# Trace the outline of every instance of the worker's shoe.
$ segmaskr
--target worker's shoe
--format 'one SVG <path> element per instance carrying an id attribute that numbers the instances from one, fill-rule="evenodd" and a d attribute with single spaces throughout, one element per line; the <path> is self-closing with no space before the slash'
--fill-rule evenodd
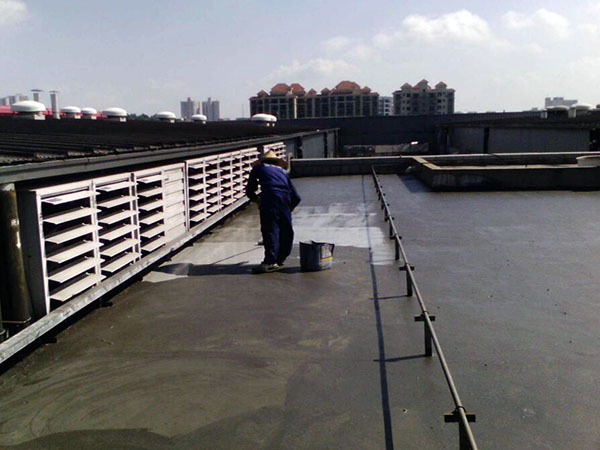
<path id="1" fill-rule="evenodd" d="M 283 265 L 275 264 L 269 264 L 261 263 L 261 264 L 253 268 L 252 269 L 252 273 L 259 274 L 272 272 L 280 270 L 283 268 Z"/>

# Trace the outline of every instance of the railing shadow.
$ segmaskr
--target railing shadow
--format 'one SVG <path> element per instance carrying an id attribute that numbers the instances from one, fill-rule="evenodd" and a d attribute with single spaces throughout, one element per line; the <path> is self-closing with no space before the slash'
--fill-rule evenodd
<path id="1" fill-rule="evenodd" d="M 385 446 L 386 450 L 394 450 L 393 438 L 392 421 L 389 400 L 389 388 L 388 388 L 385 346 L 381 317 L 377 279 L 373 262 L 374 255 L 368 223 L 369 218 L 365 187 L 365 180 L 363 175 L 362 183 L 363 204 L 365 208 L 365 218 L 367 226 L 367 238 L 369 253 L 369 264 L 373 295 L 373 301 L 377 333 L 379 358 L 376 360 L 379 364 L 380 385 L 381 393 L 381 404 L 383 417 L 385 438 Z"/>

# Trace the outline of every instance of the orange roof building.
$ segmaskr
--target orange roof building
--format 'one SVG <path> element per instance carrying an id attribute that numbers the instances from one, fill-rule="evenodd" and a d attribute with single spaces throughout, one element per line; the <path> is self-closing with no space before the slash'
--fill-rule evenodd
<path id="1" fill-rule="evenodd" d="M 281 119 L 308 118 L 373 116 L 377 114 L 378 93 L 372 91 L 368 86 L 362 87 L 356 82 L 348 80 L 342 80 L 331 90 L 325 87 L 319 93 L 314 89 L 307 90 L 299 83 L 278 83 L 272 87 L 268 95 L 263 89 L 254 97 L 250 97 L 250 107 L 251 115 L 262 113 L 272 114 Z"/>
<path id="2" fill-rule="evenodd" d="M 412 86 L 408 83 L 404 83 L 401 88 L 393 93 L 394 115 L 429 115 L 454 114 L 454 100 L 455 90 L 447 88 L 447 84 L 440 80 L 433 89 L 425 78 Z"/>

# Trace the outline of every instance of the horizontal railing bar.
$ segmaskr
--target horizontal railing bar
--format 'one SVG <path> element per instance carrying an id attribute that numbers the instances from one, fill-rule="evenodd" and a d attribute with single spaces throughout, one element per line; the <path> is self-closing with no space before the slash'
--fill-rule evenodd
<path id="1" fill-rule="evenodd" d="M 376 189 L 384 210 L 385 217 L 389 220 L 391 233 L 397 244 L 404 264 L 403 268 L 407 273 L 407 280 L 411 285 L 420 307 L 423 319 L 430 334 L 435 348 L 455 406 L 455 410 L 458 414 L 459 418 L 472 450 L 477 450 L 478 448 L 468 421 L 465 408 L 460 397 L 432 322 L 419 288 L 403 244 L 398 232 L 388 204 L 385 200 L 385 195 L 375 169 L 376 166 L 372 166 L 372 173 Z"/>

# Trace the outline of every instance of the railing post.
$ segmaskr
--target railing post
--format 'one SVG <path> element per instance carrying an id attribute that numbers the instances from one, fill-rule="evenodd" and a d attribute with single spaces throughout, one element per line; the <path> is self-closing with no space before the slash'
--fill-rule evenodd
<path id="1" fill-rule="evenodd" d="M 410 269 L 411 270 L 415 270 L 414 266 L 410 265 L 408 268 L 406 262 L 405 265 L 400 267 L 399 268 L 400 271 L 405 271 L 406 273 L 407 294 L 408 298 L 413 296 L 413 287 L 412 280 L 411 276 L 409 272 L 409 267 Z"/>
<path id="2" fill-rule="evenodd" d="M 389 237 L 391 240 L 394 236 L 393 223 L 394 217 L 390 217 L 389 224 Z"/>
<path id="3" fill-rule="evenodd" d="M 460 417 L 457 407 L 452 413 L 448 413 L 444 414 L 444 421 L 447 423 L 459 423 L 459 450 L 473 450 L 473 448 L 470 444 L 466 428 Z M 468 423 L 476 422 L 476 415 L 472 413 L 468 413 L 465 411 L 464 413 Z M 463 410 L 465 408 L 461 407 Z"/>
<path id="4" fill-rule="evenodd" d="M 425 351 L 424 355 L 430 358 L 433 354 L 432 348 L 432 338 L 431 331 L 425 318 L 425 314 L 423 312 L 422 314 L 414 317 L 415 322 L 424 322 L 424 343 Z M 432 315 L 429 315 L 429 319 L 432 321 L 435 321 L 436 317 Z"/>
<path id="5" fill-rule="evenodd" d="M 397 237 L 394 239 L 395 245 L 395 259 L 397 262 L 400 258 L 400 246 L 398 241 L 399 237 Z"/>

